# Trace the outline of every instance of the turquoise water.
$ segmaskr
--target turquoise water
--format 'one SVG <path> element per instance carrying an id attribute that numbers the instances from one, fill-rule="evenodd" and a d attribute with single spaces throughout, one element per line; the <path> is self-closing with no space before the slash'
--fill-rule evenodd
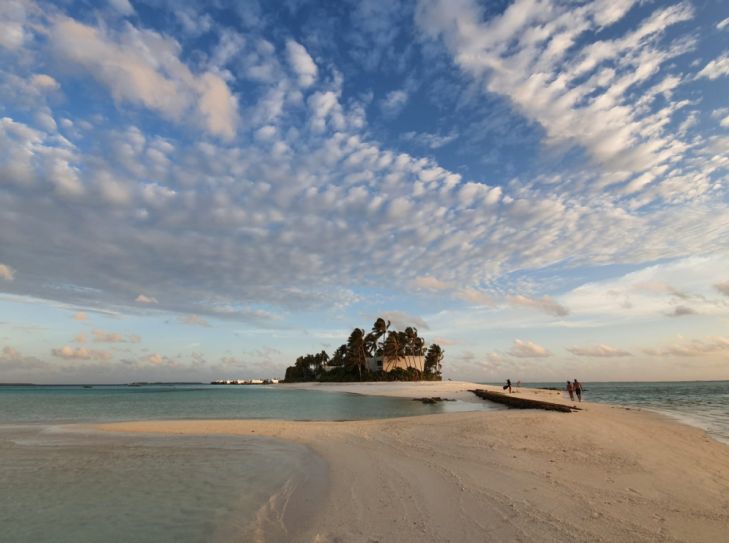
<path id="1" fill-rule="evenodd" d="M 258 418 L 340 420 L 411 416 L 452 411 L 494 408 L 488 404 L 455 402 L 427 405 L 410 400 L 339 393 L 283 389 L 272 386 L 238 386 L 180 385 L 131 387 L 121 386 L 56 386 L 0 387 L 0 540 L 16 543 L 153 542 L 197 543 L 204 542 L 290 541 L 295 528 L 281 523 L 281 504 L 293 501 L 300 516 L 306 517 L 306 505 L 316 508 L 326 487 L 326 470 L 321 460 L 301 445 L 260 437 L 123 435 L 78 431 L 63 425 L 70 423 L 150 419 L 224 419 Z"/>
<path id="2" fill-rule="evenodd" d="M 36 427 L 6 427 L 0 431 L 0 541 L 19 543 L 148 542 L 203 542 L 254 541 L 258 532 L 268 533 L 267 541 L 284 541 L 288 539 L 262 506 L 285 488 L 299 485 L 305 477 L 315 477 L 321 482 L 326 473 L 320 460 L 302 446 L 265 438 L 201 437 L 125 435 L 66 432 Z M 317 500 L 320 494 L 307 485 L 307 494 Z"/>
<path id="3" fill-rule="evenodd" d="M 690 382 L 617 382 L 583 383 L 584 390 L 583 399 L 589 401 L 648 409 L 666 414 L 685 423 L 702 428 L 715 438 L 729 444 L 729 381 L 692 381 Z M 566 383 L 528 383 L 521 386 L 542 388 L 553 387 L 563 389 Z"/>
<path id="4" fill-rule="evenodd" d="M 42 386 L 0 387 L 0 423 L 60 423 L 168 419 L 239 419 L 243 418 L 313 420 L 350 420 L 410 416 L 464 410 L 487 409 L 492 406 L 460 402 L 445 402 L 433 405 L 426 405 L 411 400 L 340 393 L 285 389 L 274 386 L 231 386 L 209 385 L 144 386 L 138 387 L 97 385 L 90 388 L 79 386 Z"/>

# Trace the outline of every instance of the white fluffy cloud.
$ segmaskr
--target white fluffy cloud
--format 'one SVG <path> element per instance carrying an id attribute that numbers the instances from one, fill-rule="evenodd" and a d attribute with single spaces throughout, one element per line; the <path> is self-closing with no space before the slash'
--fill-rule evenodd
<path id="1" fill-rule="evenodd" d="M 107 361 L 111 360 L 112 356 L 110 352 L 80 347 L 75 348 L 68 345 L 58 348 L 52 349 L 51 353 L 53 356 L 69 360 L 86 360 Z"/>
<path id="2" fill-rule="evenodd" d="M 547 296 L 540 298 L 534 298 L 522 295 L 514 295 L 507 298 L 508 302 L 513 305 L 526 307 L 536 309 L 550 315 L 563 317 L 569 315 L 569 310 L 564 306 L 551 297 Z"/>
<path id="3" fill-rule="evenodd" d="M 135 11 L 129 0 L 109 0 L 109 5 L 121 14 L 126 16 L 131 15 L 135 13 Z"/>
<path id="4" fill-rule="evenodd" d="M 729 338 L 719 337 L 715 337 L 702 340 L 696 339 L 688 341 L 684 340 L 664 347 L 644 349 L 644 353 L 652 356 L 675 357 L 692 357 L 710 355 L 720 353 L 729 352 Z"/>
<path id="5" fill-rule="evenodd" d="M 623 357 L 630 356 L 630 352 L 603 344 L 580 347 L 570 347 L 566 350 L 577 356 L 586 357 L 611 358 L 614 357 Z"/>
<path id="6" fill-rule="evenodd" d="M 470 304 L 478 306 L 491 306 L 495 304 L 495 301 L 493 297 L 487 293 L 475 288 L 464 288 L 466 289 L 461 289 L 456 292 L 456 297 Z"/>
<path id="7" fill-rule="evenodd" d="M 515 339 L 511 348 L 507 354 L 514 357 L 521 358 L 543 358 L 550 357 L 551 353 L 544 347 L 532 341 L 527 340 Z"/>
<path id="8" fill-rule="evenodd" d="M 124 335 L 114 332 L 108 332 L 101 330 L 93 330 L 93 341 L 99 343 L 137 343 L 140 341 L 140 337 L 134 334 Z"/>
<path id="9" fill-rule="evenodd" d="M 26 3 L 20 0 L 4 0 L 0 5 L 0 46 L 10 50 L 15 50 L 22 46 L 27 37 L 27 32 L 25 28 L 25 24 L 27 13 L 27 7 Z"/>
<path id="10" fill-rule="evenodd" d="M 417 11 L 417 21 L 426 36 L 443 41 L 456 64 L 465 72 L 482 84 L 485 90 L 508 98 L 517 110 L 544 127 L 549 143 L 569 142 L 583 146 L 606 173 L 605 183 L 615 182 L 665 163 L 682 146 L 664 127 L 664 117 L 673 113 L 679 105 L 671 103 L 661 111 L 648 113 L 648 107 L 656 96 L 666 96 L 681 80 L 669 75 L 657 84 L 648 83 L 666 62 L 686 49 L 686 44 L 660 48 L 656 44 L 667 28 L 690 19 L 694 15 L 690 5 L 681 3 L 656 10 L 633 30 L 611 39 L 582 42 L 586 34 L 608 27 L 621 20 L 634 4 L 634 0 L 610 3 L 596 1 L 578 4 L 546 0 L 536 5 L 533 0 L 516 0 L 502 14 L 483 21 L 481 8 L 475 0 L 422 0 Z M 646 85 L 641 102 L 634 102 L 632 92 L 641 85 Z"/>
<path id="11" fill-rule="evenodd" d="M 572 314 L 578 318 L 599 315 L 604 319 L 612 315 L 620 319 L 640 319 L 668 315 L 677 317 L 700 313 L 704 315 L 720 315 L 725 307 L 718 301 L 716 285 L 720 285 L 729 261 L 726 257 L 718 255 L 710 257 L 692 257 L 646 267 L 618 278 L 584 284 L 561 297 L 572 310 Z"/>
<path id="12" fill-rule="evenodd" d="M 15 271 L 9 266 L 5 264 L 0 263 L 0 279 L 8 281 L 13 281 L 15 276 Z"/>
<path id="13" fill-rule="evenodd" d="M 287 40 L 286 45 L 287 58 L 291 67 L 297 75 L 299 84 L 303 87 L 309 87 L 314 83 L 317 77 L 318 70 L 316 65 L 304 46 L 293 40 Z"/>
<path id="14" fill-rule="evenodd" d="M 116 102 L 132 102 L 158 112 L 167 118 L 182 123 L 190 110 L 196 111 L 201 125 L 212 134 L 228 139 L 235 135 L 238 120 L 237 101 L 223 79 L 212 71 L 196 75 L 180 60 L 180 45 L 174 40 L 150 30 L 140 30 L 128 24 L 124 31 L 115 34 L 105 29 L 89 26 L 67 17 L 58 16 L 49 30 L 53 53 L 60 62 L 82 69 L 108 87 Z"/>
<path id="15" fill-rule="evenodd" d="M 383 99 L 380 104 L 380 106 L 384 114 L 390 117 L 397 116 L 407 103 L 408 99 L 408 93 L 404 90 L 396 90 L 388 93 Z"/>
<path id="16" fill-rule="evenodd" d="M 698 78 L 706 78 L 713 80 L 729 75 L 729 54 L 726 54 L 709 62 L 697 75 Z"/>
<path id="17" fill-rule="evenodd" d="M 135 302 L 143 304 L 158 304 L 158 300 L 154 297 L 148 296 L 144 294 L 140 294 L 135 298 Z"/>

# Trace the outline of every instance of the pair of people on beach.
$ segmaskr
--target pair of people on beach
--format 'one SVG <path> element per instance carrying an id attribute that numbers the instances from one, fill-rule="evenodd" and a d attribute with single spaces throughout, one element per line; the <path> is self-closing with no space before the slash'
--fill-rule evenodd
<path id="1" fill-rule="evenodd" d="M 571 401 L 574 401 L 575 394 L 581 403 L 582 386 L 577 379 L 574 379 L 574 382 L 567 381 L 566 388 L 569 395 Z"/>

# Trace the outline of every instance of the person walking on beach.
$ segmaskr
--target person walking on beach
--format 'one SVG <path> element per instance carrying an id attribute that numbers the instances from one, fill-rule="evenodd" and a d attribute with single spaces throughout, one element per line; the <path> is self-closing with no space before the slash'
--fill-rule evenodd
<path id="1" fill-rule="evenodd" d="M 574 401 L 574 389 L 572 383 L 568 380 L 566 383 L 566 389 L 569 395 L 571 401 Z"/>
<path id="2" fill-rule="evenodd" d="M 582 388 L 581 383 L 579 383 L 577 379 L 574 379 L 573 386 L 574 392 L 580 402 L 581 402 L 581 398 Z"/>
<path id="3" fill-rule="evenodd" d="M 512 387 L 510 379 L 507 379 L 506 384 L 504 387 L 504 389 L 507 389 L 507 387 L 510 394 L 512 393 Z"/>

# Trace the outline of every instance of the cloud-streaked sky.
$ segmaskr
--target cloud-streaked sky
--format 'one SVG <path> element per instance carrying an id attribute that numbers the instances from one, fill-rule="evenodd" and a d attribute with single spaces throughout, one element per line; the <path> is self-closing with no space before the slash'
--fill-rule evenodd
<path id="1" fill-rule="evenodd" d="M 445 377 L 481 380 L 729 379 L 729 6 L 725 1 L 549 0 L 414 0 L 191 2 L 179 0 L 4 0 L 0 5 L 0 382 L 110 382 L 280 376 L 298 354 L 336 348 L 355 325 L 367 327 L 381 314 L 400 327 L 413 323 L 427 339 L 445 346 Z"/>

